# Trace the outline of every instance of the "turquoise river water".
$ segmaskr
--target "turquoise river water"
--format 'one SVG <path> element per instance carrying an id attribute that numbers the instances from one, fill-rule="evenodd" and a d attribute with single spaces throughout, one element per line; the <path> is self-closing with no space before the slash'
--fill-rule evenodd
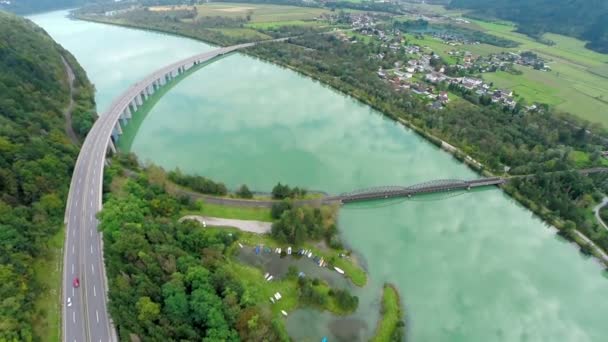
<path id="1" fill-rule="evenodd" d="M 340 212 L 339 225 L 344 241 L 353 248 L 369 271 L 370 281 L 363 289 L 353 289 L 360 298 L 360 309 L 351 317 L 339 318 L 312 310 L 297 310 L 286 319 L 289 332 L 297 341 L 319 341 L 323 335 L 332 340 L 366 340 L 373 333 L 379 313 L 381 289 L 384 282 L 397 284 L 407 315 L 407 333 L 409 341 L 606 341 L 608 326 L 608 280 L 595 260 L 583 257 L 576 247 L 556 237 L 556 232 L 496 188 L 447 198 L 429 197 L 397 202 L 345 206 Z M 254 189 L 268 191 L 277 181 L 333 193 L 380 185 L 409 185 L 436 179 L 478 177 L 465 166 L 408 130 L 354 100 L 293 72 L 237 53 L 201 69 L 178 84 L 151 110 L 137 133 L 131 131 L 132 149 L 142 160 L 150 160 L 168 169 L 176 167 L 221 181 L 233 188 L 244 182 Z M 55 12 L 30 17 L 78 58 L 97 88 L 98 109 L 101 113 L 113 98 L 148 73 L 177 59 L 214 48 L 200 42 L 151 32 L 70 20 L 65 17 L 66 12 Z"/>

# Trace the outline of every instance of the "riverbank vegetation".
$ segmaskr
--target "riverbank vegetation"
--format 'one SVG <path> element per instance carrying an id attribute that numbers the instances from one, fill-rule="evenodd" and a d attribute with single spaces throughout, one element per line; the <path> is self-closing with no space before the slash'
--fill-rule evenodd
<path id="1" fill-rule="evenodd" d="M 80 96 L 76 100 L 82 113 L 93 113 L 93 88 L 75 59 L 40 28 L 29 21 L 6 13 L 0 12 L 0 147 L 0 298 L 0 340 L 13 341 L 24 341 L 49 338 L 58 340 L 60 332 L 60 304 L 57 298 L 61 292 L 60 283 L 63 237 L 63 218 L 70 180 L 79 148 L 71 143 L 65 131 L 66 123 L 64 112 L 69 103 L 70 93 L 67 75 L 62 56 L 69 63 L 76 75 Z"/>
<path id="2" fill-rule="evenodd" d="M 528 208 L 559 229 L 561 235 L 580 244 L 583 252 L 587 253 L 594 250 L 588 246 L 586 241 L 582 241 L 575 231 L 579 231 L 589 238 L 604 251 L 608 251 L 608 233 L 593 216 L 592 211 L 596 204 L 602 200 L 604 194 L 608 192 L 608 175 L 602 173 L 590 176 L 583 175 L 578 172 L 564 172 L 551 174 L 538 173 L 531 177 L 514 178 L 508 184 L 505 189 Z"/>
<path id="3" fill-rule="evenodd" d="M 163 340 L 193 339 L 197 336 L 213 340 L 285 340 L 285 334 L 281 310 L 290 311 L 304 304 L 342 315 L 354 312 L 359 300 L 343 289 L 332 289 L 325 281 L 318 279 L 300 279 L 293 270 L 285 277 L 269 282 L 264 281 L 262 270 L 236 262 L 234 255 L 239 249 L 237 242 L 252 247 L 263 243 L 267 247 L 280 244 L 270 236 L 243 232 L 227 228 L 206 228 L 192 220 L 178 221 L 184 211 L 190 210 L 194 205 L 189 198 L 178 198 L 168 193 L 163 186 L 150 181 L 151 176 L 143 171 L 126 176 L 121 164 L 122 159 L 128 164 L 133 159 L 118 155 L 106 173 L 105 180 L 111 183 L 112 192 L 107 194 L 103 209 L 99 216 L 101 229 L 104 233 L 104 249 L 109 285 L 110 311 L 118 329 L 121 339 L 133 338 Z M 281 298 L 274 303 L 268 299 L 279 291 Z M 328 261 L 336 256 L 326 253 Z M 131 165 L 130 174 L 135 167 Z"/>
<path id="4" fill-rule="evenodd" d="M 381 318 L 377 325 L 375 334 L 371 341 L 374 342 L 384 342 L 389 341 L 393 342 L 404 341 L 405 333 L 404 329 L 405 325 L 403 314 L 401 307 L 400 297 L 396 287 L 391 284 L 385 284 L 383 290 L 381 308 Z"/>

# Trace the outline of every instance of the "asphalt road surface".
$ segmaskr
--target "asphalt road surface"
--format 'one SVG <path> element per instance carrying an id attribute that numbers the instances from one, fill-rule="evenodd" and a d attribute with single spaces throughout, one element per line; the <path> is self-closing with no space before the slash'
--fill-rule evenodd
<path id="1" fill-rule="evenodd" d="M 171 72 L 183 67 L 190 68 L 194 62 L 204 62 L 222 54 L 253 45 L 252 43 L 223 48 L 194 56 L 172 64 L 151 74 L 143 80 L 133 85 L 112 103 L 108 111 L 97 120 L 84 141 L 77 160 L 71 182 L 66 209 L 65 222 L 67 226 L 64 247 L 62 298 L 62 335 L 64 341 L 71 342 L 93 341 L 98 342 L 117 341 L 116 334 L 107 311 L 107 284 L 104 265 L 102 236 L 97 230 L 98 222 L 95 216 L 102 206 L 102 191 L 103 171 L 107 148 L 111 143 L 110 138 L 120 117 L 135 97 L 152 88 L 152 84 Z M 73 283 L 75 277 L 79 278 L 80 286 L 74 288 Z"/>

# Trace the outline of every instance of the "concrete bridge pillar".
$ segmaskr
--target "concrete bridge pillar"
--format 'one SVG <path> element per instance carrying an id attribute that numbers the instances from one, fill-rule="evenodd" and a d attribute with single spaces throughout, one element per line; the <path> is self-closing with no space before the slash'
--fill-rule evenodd
<path id="1" fill-rule="evenodd" d="M 130 109 L 131 113 L 135 113 L 137 111 L 138 107 L 134 100 L 132 100 L 129 104 Z"/>
<path id="2" fill-rule="evenodd" d="M 119 122 L 116 122 L 115 126 L 114 127 L 114 133 L 115 131 L 118 135 L 122 135 L 123 133 L 122 128 Z"/>
<path id="3" fill-rule="evenodd" d="M 112 153 L 116 153 L 117 151 L 116 147 L 115 146 L 114 142 L 111 138 L 108 145 L 109 152 L 110 151 Z"/>
<path id="4" fill-rule="evenodd" d="M 132 118 L 132 114 L 130 109 L 128 105 L 127 108 L 126 106 L 123 112 L 123 114 L 126 118 L 130 119 Z"/>
<path id="5" fill-rule="evenodd" d="M 139 94 L 137 95 L 136 95 L 134 99 L 134 103 L 135 103 L 137 108 L 139 108 L 143 103 L 142 99 L 141 99 Z"/>

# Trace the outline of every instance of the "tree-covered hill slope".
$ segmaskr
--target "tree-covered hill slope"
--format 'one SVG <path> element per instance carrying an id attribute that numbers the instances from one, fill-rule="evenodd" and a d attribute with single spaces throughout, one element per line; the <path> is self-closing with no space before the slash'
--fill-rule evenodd
<path id="1" fill-rule="evenodd" d="M 82 125 L 83 134 L 88 128 L 93 116 L 93 89 L 83 70 L 69 53 L 51 39 L 46 32 L 28 20 L 0 11 L 0 341 L 30 341 L 33 335 L 32 322 L 39 320 L 44 313 L 36 310 L 34 305 L 45 288 L 34 276 L 33 262 L 46 257 L 48 239 L 60 230 L 63 222 L 64 209 L 72 171 L 79 148 L 71 143 L 65 132 L 64 111 L 70 99 L 70 89 L 62 56 L 76 73 L 74 96 L 76 103 L 75 114 L 80 118 L 78 122 L 89 121 L 88 125 Z"/>
<path id="2" fill-rule="evenodd" d="M 509 20 L 518 23 L 518 31 L 534 36 L 538 36 L 546 32 L 552 32 L 577 37 L 588 41 L 587 47 L 603 53 L 608 53 L 608 1 L 604 0 L 452 0 L 449 7 L 472 9 L 478 14 Z"/>

